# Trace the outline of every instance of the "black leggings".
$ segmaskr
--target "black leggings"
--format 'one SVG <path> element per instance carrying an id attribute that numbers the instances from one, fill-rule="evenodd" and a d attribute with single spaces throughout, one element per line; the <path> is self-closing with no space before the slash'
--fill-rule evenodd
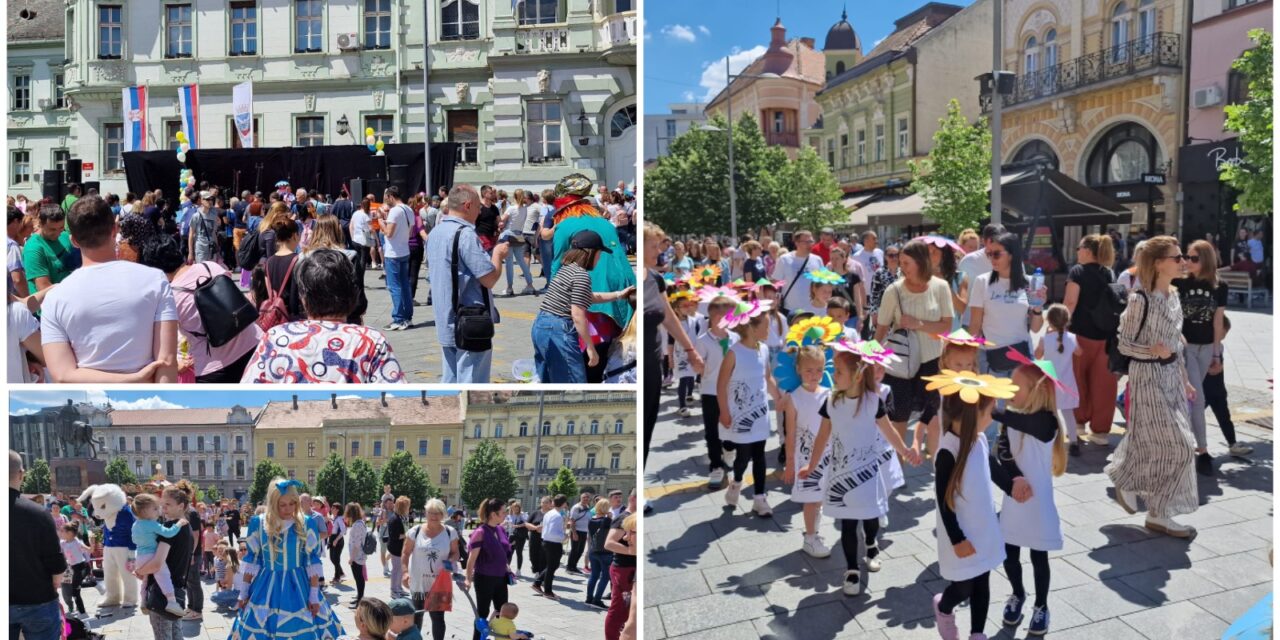
<path id="1" fill-rule="evenodd" d="M 240 537 L 240 529 L 238 525 L 234 526 L 228 525 L 228 531 L 227 535 L 229 543 L 234 548 L 236 548 L 236 539 Z"/>
<path id="2" fill-rule="evenodd" d="M 767 472 L 765 454 L 766 441 L 759 441 L 750 443 L 734 444 L 731 448 L 726 441 L 725 445 L 727 450 L 734 450 L 738 452 L 734 462 L 733 469 L 734 482 L 742 483 L 747 465 L 750 461 L 753 466 L 753 487 L 755 496 L 763 496 L 765 492 L 765 484 Z"/>
<path id="3" fill-rule="evenodd" d="M 64 582 L 61 586 L 62 595 L 68 612 L 86 613 L 85 605 L 81 596 L 81 584 L 91 571 L 90 565 L 87 561 L 72 566 L 72 579 L 68 582 Z"/>
<path id="4" fill-rule="evenodd" d="M 720 410 L 717 396 L 703 394 L 701 398 L 701 411 L 704 424 L 704 437 L 710 461 L 710 471 L 724 468 L 723 455 L 725 447 L 720 438 Z"/>
<path id="5" fill-rule="evenodd" d="M 1039 607 L 1047 606 L 1047 596 L 1050 586 L 1050 567 L 1047 551 L 1042 551 L 1031 549 L 1030 554 L 1031 563 L 1033 567 L 1033 577 L 1036 594 L 1034 606 Z M 1020 559 L 1020 547 L 1006 544 L 1006 557 L 1004 564 L 1007 576 L 1013 588 L 1013 595 L 1025 600 L 1026 594 L 1022 579 L 1022 567 Z"/>
<path id="6" fill-rule="evenodd" d="M 424 611 L 426 594 L 418 593 L 413 593 L 411 596 L 413 605 L 416 611 L 414 615 L 415 626 L 420 630 L 423 625 L 425 614 L 429 615 L 431 622 L 431 629 L 433 640 L 444 640 L 446 635 L 445 616 L 445 612 L 441 611 Z"/>
<path id="7" fill-rule="evenodd" d="M 1229 406 L 1224 373 L 1206 375 L 1203 385 L 1206 403 L 1212 410 L 1228 445 L 1234 445 L 1236 441 L 1235 427 L 1232 421 Z"/>
<path id="8" fill-rule="evenodd" d="M 644 420 L 643 461 L 647 462 L 647 456 L 649 451 L 653 433 L 657 420 L 661 401 L 662 377 L 659 362 L 662 358 L 662 354 L 657 351 L 646 353 L 643 382 L 644 396 Z"/>
<path id="9" fill-rule="evenodd" d="M 339 535 L 335 535 L 330 538 L 330 544 L 329 555 L 335 571 L 334 580 L 341 580 L 344 576 L 340 557 L 345 543 L 344 538 Z"/>
<path id="10" fill-rule="evenodd" d="M 365 583 L 364 565 L 354 562 L 350 562 L 350 567 L 353 578 L 356 585 L 357 593 L 356 601 L 358 602 L 363 599 L 364 595 Z"/>
<path id="11" fill-rule="evenodd" d="M 951 615 L 956 607 L 966 599 L 970 602 L 971 622 L 971 634 L 978 634 L 982 632 L 989 611 L 990 599 L 990 573 L 986 572 L 974 578 L 958 582 L 952 582 L 945 588 L 938 607 L 943 614 Z"/>
<path id="12" fill-rule="evenodd" d="M 876 538 L 879 528 L 879 520 L 874 518 L 865 520 L 841 519 L 841 544 L 846 560 L 848 570 L 857 570 L 859 565 L 859 543 L 857 531 L 859 523 L 861 523 L 864 536 L 863 540 L 866 546 L 866 558 L 877 558 L 878 550 Z"/>
<path id="13" fill-rule="evenodd" d="M 524 549 L 527 539 L 526 537 L 515 537 L 512 541 L 512 546 L 517 566 L 517 572 L 522 571 L 524 556 Z"/>
<path id="14" fill-rule="evenodd" d="M 476 595 L 477 614 L 479 618 L 488 620 L 491 609 L 498 610 L 508 602 L 508 584 L 506 576 L 493 576 L 477 574 L 474 578 L 473 585 Z M 476 629 L 473 635 L 473 640 L 483 640 L 480 631 Z"/>
<path id="15" fill-rule="evenodd" d="M 678 382 L 677 391 L 679 408 L 685 408 L 687 403 L 687 398 L 693 393 L 695 385 L 695 378 L 691 376 L 687 377 L 681 377 Z"/>

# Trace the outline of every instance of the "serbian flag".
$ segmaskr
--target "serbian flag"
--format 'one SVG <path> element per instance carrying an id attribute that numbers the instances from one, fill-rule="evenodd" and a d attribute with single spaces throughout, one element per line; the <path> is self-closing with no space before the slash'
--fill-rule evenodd
<path id="1" fill-rule="evenodd" d="M 193 84 L 179 87 L 178 92 L 178 103 L 182 130 L 185 134 L 190 148 L 194 149 L 199 148 L 198 125 L 198 113 L 199 109 L 198 86 Z"/>
<path id="2" fill-rule="evenodd" d="M 146 150 L 146 136 L 147 90 L 144 86 L 122 88 L 122 105 L 124 125 L 124 151 L 139 151 Z"/>

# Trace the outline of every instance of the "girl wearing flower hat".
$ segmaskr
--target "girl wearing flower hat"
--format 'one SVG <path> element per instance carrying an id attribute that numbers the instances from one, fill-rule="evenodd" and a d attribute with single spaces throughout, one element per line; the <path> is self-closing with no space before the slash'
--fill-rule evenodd
<path id="1" fill-rule="evenodd" d="M 991 481 L 1007 494 L 1013 492 L 1012 481 L 1002 467 L 989 465 L 989 448 L 982 426 L 990 423 L 996 399 L 1011 399 L 1017 389 L 1009 380 L 966 372 L 948 371 L 927 377 L 927 391 L 940 390 L 944 397 L 942 409 L 944 431 L 935 458 L 936 532 L 941 576 L 950 582 L 943 592 L 934 596 L 933 605 L 938 632 L 944 640 L 958 640 L 960 636 L 953 610 L 963 601 L 969 600 L 971 640 L 986 640 L 983 630 L 990 605 L 990 572 L 1000 566 L 1005 556 L 1003 540 L 993 502 Z"/>
<path id="2" fill-rule="evenodd" d="M 765 445 L 771 430 L 769 398 L 779 399 L 779 394 L 770 369 L 768 348 L 764 341 L 767 336 L 769 319 L 766 312 L 772 305 L 758 301 L 742 302 L 722 320 L 721 325 L 737 333 L 741 340 L 728 349 L 718 373 L 717 392 L 720 411 L 721 434 L 725 442 L 732 443 L 736 453 L 733 465 L 733 479 L 728 488 L 725 499 L 728 505 L 737 507 L 746 466 L 750 462 L 753 467 L 753 509 L 759 517 L 772 516 L 772 511 L 765 497 L 765 482 L 766 476 Z"/>
<path id="3" fill-rule="evenodd" d="M 694 337 L 695 352 L 704 364 L 704 374 L 701 378 L 701 410 L 704 427 L 704 436 L 709 458 L 709 488 L 714 491 L 721 488 L 726 471 L 731 469 L 730 461 L 726 456 L 727 449 L 721 439 L 720 426 L 720 403 L 717 395 L 718 377 L 723 358 L 738 338 L 737 334 L 726 329 L 721 323 L 726 314 L 737 306 L 735 299 L 725 296 L 718 296 L 709 300 L 707 330 Z"/>
<path id="4" fill-rule="evenodd" d="M 668 339 L 668 351 L 673 365 L 674 375 L 678 381 L 677 391 L 678 399 L 678 416 L 685 417 L 689 415 L 688 404 L 692 397 L 696 375 L 689 360 L 687 351 L 677 348 L 673 339 Z M 672 308 L 688 336 L 695 338 L 702 333 L 705 323 L 703 315 L 699 313 L 697 299 L 691 291 L 677 291 L 669 296 Z"/>
<path id="5" fill-rule="evenodd" d="M 802 505 L 804 525 L 802 551 L 815 558 L 827 558 L 831 552 L 818 533 L 823 495 L 822 482 L 829 456 L 820 451 L 815 455 L 814 445 L 822 423 L 821 413 L 830 394 L 831 389 L 823 384 L 827 361 L 826 347 L 816 344 L 795 347 L 794 370 L 801 384 L 789 393 L 786 399 L 778 404 L 787 404 L 789 409 L 785 414 L 785 440 L 787 455 L 782 481 L 791 485 L 791 501 Z M 798 477 L 797 469 L 809 470 L 812 463 L 814 469 L 804 478 Z"/>

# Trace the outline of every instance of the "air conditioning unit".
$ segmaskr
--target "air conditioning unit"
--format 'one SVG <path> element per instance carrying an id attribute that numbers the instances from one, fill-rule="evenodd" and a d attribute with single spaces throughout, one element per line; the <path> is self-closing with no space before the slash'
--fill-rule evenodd
<path id="1" fill-rule="evenodd" d="M 358 50 L 360 46 L 357 33 L 342 33 L 337 35 L 337 45 L 340 50 L 347 51 Z"/>
<path id="2" fill-rule="evenodd" d="M 1209 86 L 1197 89 L 1193 93 L 1193 106 L 1196 108 L 1208 108 L 1220 104 L 1223 98 L 1221 89 L 1214 84 Z"/>
<path id="3" fill-rule="evenodd" d="M 51 108 L 53 103 L 52 99 L 38 99 L 37 102 L 39 109 L 43 110 L 47 110 Z"/>

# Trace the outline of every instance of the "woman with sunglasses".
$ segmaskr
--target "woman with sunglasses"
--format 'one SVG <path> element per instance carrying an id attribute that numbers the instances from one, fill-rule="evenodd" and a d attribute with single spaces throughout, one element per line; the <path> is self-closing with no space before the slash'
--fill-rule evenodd
<path id="1" fill-rule="evenodd" d="M 992 265 L 992 271 L 977 277 L 971 289 L 969 298 L 970 322 L 968 329 L 971 334 L 987 340 L 986 357 L 990 375 L 1008 379 L 1019 364 L 1005 354 L 1010 347 L 1031 358 L 1030 334 L 1039 331 L 1043 323 L 1041 307 L 1045 298 L 1045 290 L 1032 291 L 1023 266 L 1022 249 L 1019 237 L 1010 233 L 1002 233 L 984 250 Z"/>
<path id="2" fill-rule="evenodd" d="M 866 316 L 869 320 L 864 323 L 863 335 L 869 337 L 874 333 L 875 323 L 871 320 L 878 317 L 878 312 L 884 292 L 897 280 L 899 269 L 901 246 L 895 244 L 888 247 L 884 252 L 885 263 L 870 275 L 870 293 L 868 300 Z"/>
<path id="3" fill-rule="evenodd" d="M 1192 243 L 1188 249 L 1186 277 L 1174 280 L 1183 314 L 1182 334 L 1186 341 L 1185 364 L 1189 380 L 1196 390 L 1190 413 L 1190 421 L 1196 444 L 1196 471 L 1201 475 L 1214 476 L 1212 458 L 1207 450 L 1204 383 L 1207 376 L 1222 372 L 1222 339 L 1225 333 L 1224 320 L 1228 297 L 1228 286 L 1217 278 L 1217 251 L 1210 241 L 1200 240 Z M 1245 444 L 1235 442 L 1233 432 L 1229 441 L 1231 455 L 1246 455 L 1253 450 Z"/>
<path id="4" fill-rule="evenodd" d="M 1138 272 L 1143 288 L 1130 294 L 1119 328 L 1119 351 L 1132 359 L 1128 369 L 1130 402 L 1127 432 L 1115 450 L 1105 470 L 1115 486 L 1115 499 L 1128 514 L 1136 513 L 1141 497 L 1147 509 L 1145 528 L 1178 538 L 1194 538 L 1195 528 L 1172 520 L 1176 516 L 1195 512 L 1199 501 L 1193 461 L 1195 446 L 1188 414 L 1188 400 L 1197 395 L 1184 367 L 1183 313 L 1174 280 L 1185 275 L 1185 263 L 1176 238 L 1167 235 L 1148 239 L 1138 259 Z"/>
<path id="5" fill-rule="evenodd" d="M 1076 254 L 1077 263 L 1069 270 L 1064 302 L 1071 315 L 1069 328 L 1077 337 L 1081 354 L 1072 361 L 1079 392 L 1080 402 L 1074 412 L 1078 433 L 1071 436 L 1073 451 L 1078 449 L 1075 439 L 1087 437 L 1094 445 L 1107 446 L 1116 406 L 1118 379 L 1110 370 L 1107 343 L 1116 333 L 1115 328 L 1099 326 L 1094 314 L 1104 304 L 1109 285 L 1115 281 L 1111 269 L 1116 257 L 1112 238 L 1104 234 L 1092 234 L 1080 239 Z"/>

